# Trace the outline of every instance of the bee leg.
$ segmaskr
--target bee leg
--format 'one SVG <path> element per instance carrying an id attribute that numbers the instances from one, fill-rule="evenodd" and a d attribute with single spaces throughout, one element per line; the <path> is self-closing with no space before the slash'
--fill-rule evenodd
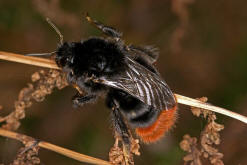
<path id="1" fill-rule="evenodd" d="M 97 96 L 93 94 L 83 95 L 82 96 L 79 92 L 74 96 L 72 97 L 73 107 L 76 108 L 83 106 L 84 104 L 89 103 L 95 101 L 97 97 L 95 97 Z"/>
<path id="2" fill-rule="evenodd" d="M 125 124 L 124 119 L 120 111 L 119 106 L 116 100 L 111 100 L 113 101 L 112 114 L 113 125 L 117 134 L 120 136 L 123 142 L 124 146 L 129 153 L 130 150 L 130 142 L 131 136 L 128 129 L 127 125 Z"/>
<path id="3" fill-rule="evenodd" d="M 111 37 L 112 37 L 118 41 L 122 36 L 122 33 L 113 28 L 109 26 L 107 26 L 91 18 L 88 14 L 87 12 L 86 17 L 87 21 L 103 32 L 105 34 Z"/>

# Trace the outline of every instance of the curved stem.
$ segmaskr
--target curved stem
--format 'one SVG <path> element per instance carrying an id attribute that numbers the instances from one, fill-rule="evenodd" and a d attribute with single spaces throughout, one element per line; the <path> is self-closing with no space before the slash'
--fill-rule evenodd
<path id="1" fill-rule="evenodd" d="M 238 120 L 243 122 L 247 124 L 247 117 L 244 116 L 239 114 L 223 108 L 208 104 L 208 103 L 201 102 L 201 101 L 184 96 L 177 94 L 175 94 L 176 99 L 177 97 L 177 102 L 181 104 L 188 105 L 190 106 L 199 108 L 208 110 L 225 115 Z"/>
<path id="2" fill-rule="evenodd" d="M 43 67 L 54 69 L 60 69 L 53 60 L 47 59 L 36 57 L 26 56 L 18 54 L 12 53 L 1 51 L 0 52 L 0 59 L 14 62 L 23 63 L 25 64 L 38 66 Z"/>
<path id="3" fill-rule="evenodd" d="M 38 144 L 39 147 L 47 149 L 60 154 L 71 158 L 77 160 L 81 162 L 93 164 L 102 165 L 111 165 L 111 163 L 107 161 L 102 160 L 97 158 L 92 157 L 82 154 L 78 153 L 68 149 L 60 147 L 50 143 L 44 141 L 40 141 Z M 10 131 L 0 128 L 0 136 L 2 136 L 10 138 L 23 142 L 23 139 L 34 139 L 30 137 L 25 135 Z"/>

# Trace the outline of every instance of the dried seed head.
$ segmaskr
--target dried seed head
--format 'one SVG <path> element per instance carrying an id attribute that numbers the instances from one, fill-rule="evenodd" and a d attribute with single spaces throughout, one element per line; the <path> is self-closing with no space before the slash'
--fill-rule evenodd
<path id="1" fill-rule="evenodd" d="M 39 102 L 44 100 L 46 95 L 51 94 L 54 88 L 62 89 L 63 88 L 68 85 L 66 80 L 66 76 L 62 72 L 55 70 L 51 70 L 47 72 L 45 72 L 42 70 L 38 72 L 36 72 L 31 76 L 33 84 L 28 84 L 28 86 L 22 89 L 19 93 L 18 99 L 15 103 L 15 111 L 14 111 L 7 116 L 3 118 L 1 118 L 1 122 L 5 122 L 6 123 L 2 125 L 2 128 L 9 130 L 17 130 L 20 125 L 20 124 L 19 120 L 25 118 L 25 109 L 30 107 L 32 105 L 32 101 L 34 100 Z"/>

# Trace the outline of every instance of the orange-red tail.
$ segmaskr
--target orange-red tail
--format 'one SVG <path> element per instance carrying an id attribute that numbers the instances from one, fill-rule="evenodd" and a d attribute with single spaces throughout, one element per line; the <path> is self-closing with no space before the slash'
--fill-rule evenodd
<path id="1" fill-rule="evenodd" d="M 174 106 L 172 109 L 166 110 L 161 111 L 161 112 L 156 121 L 150 126 L 142 128 L 136 128 L 136 134 L 141 138 L 144 143 L 150 143 L 155 142 L 158 140 L 173 126 L 176 119 L 176 114 L 177 106 Z"/>

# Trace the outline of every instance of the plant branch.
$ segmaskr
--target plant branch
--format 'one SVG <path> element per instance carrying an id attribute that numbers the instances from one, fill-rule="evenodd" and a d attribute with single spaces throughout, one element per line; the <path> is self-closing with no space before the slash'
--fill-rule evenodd
<path id="1" fill-rule="evenodd" d="M 27 56 L 22 55 L 18 54 L 12 53 L 1 51 L 0 52 L 0 59 L 14 62 L 23 63 L 25 64 L 38 66 L 47 68 L 56 69 L 60 69 L 53 60 L 42 58 Z"/>
<path id="2" fill-rule="evenodd" d="M 231 111 L 223 108 L 211 105 L 207 103 L 202 102 L 198 100 L 187 97 L 177 94 L 175 94 L 178 103 L 190 106 L 204 109 L 216 112 L 230 117 L 241 121 L 245 123 L 247 123 L 247 117 L 244 116 Z M 42 58 L 25 56 L 18 54 L 11 53 L 0 51 L 0 59 L 16 62 L 43 67 L 56 69 L 60 69 L 53 60 L 45 59 Z"/>
<path id="3" fill-rule="evenodd" d="M 78 153 L 68 149 L 60 147 L 50 143 L 43 141 L 39 141 L 37 145 L 42 148 L 44 148 L 60 154 L 71 158 L 77 160 L 81 162 L 93 164 L 107 165 L 111 165 L 111 163 L 110 162 L 99 159 L 82 154 Z M 30 137 L 25 135 L 10 131 L 0 128 L 0 136 L 2 136 L 17 140 L 23 142 L 24 139 L 34 139 Z"/>
<path id="4" fill-rule="evenodd" d="M 206 103 L 202 102 L 198 100 L 194 99 L 184 96 L 177 94 L 175 94 L 176 99 L 177 97 L 177 102 L 181 104 L 187 105 L 198 108 L 204 109 L 218 113 L 234 118 L 247 124 L 247 117 L 244 116 L 239 114 L 223 108 L 219 107 Z"/>

